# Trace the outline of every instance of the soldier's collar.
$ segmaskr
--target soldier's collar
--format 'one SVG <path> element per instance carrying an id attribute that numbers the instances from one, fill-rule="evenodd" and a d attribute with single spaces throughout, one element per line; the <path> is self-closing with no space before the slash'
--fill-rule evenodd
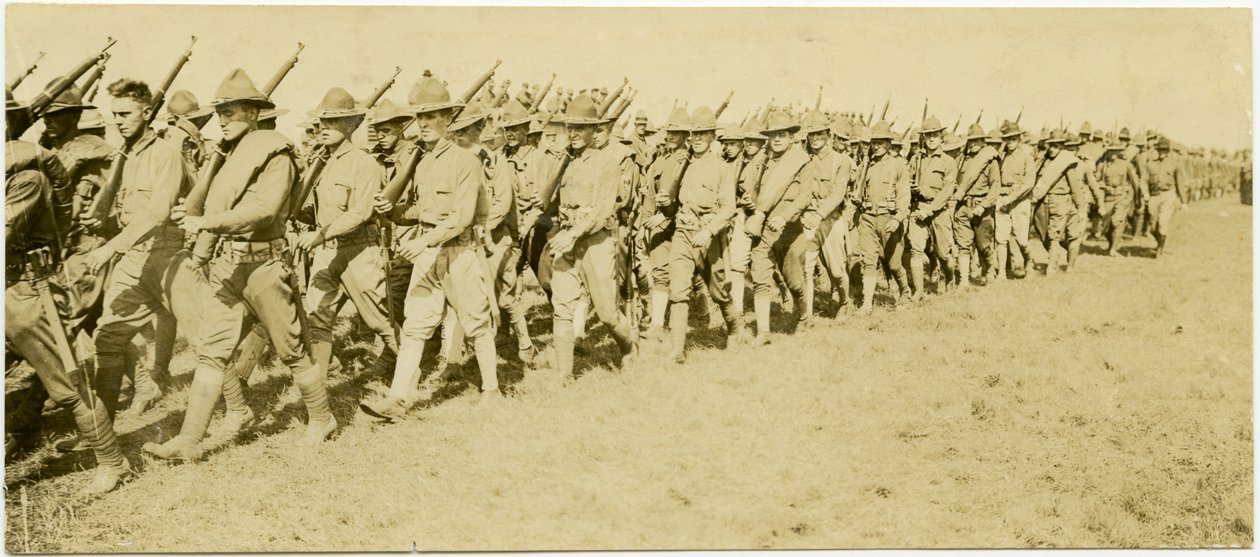
<path id="1" fill-rule="evenodd" d="M 332 158 L 339 158 L 347 153 L 354 148 L 354 147 L 348 137 L 340 143 L 336 149 L 332 154 Z"/>
<path id="2" fill-rule="evenodd" d="M 152 129 L 146 129 L 145 133 L 132 145 L 131 152 L 139 152 L 157 140 L 158 136 Z"/>

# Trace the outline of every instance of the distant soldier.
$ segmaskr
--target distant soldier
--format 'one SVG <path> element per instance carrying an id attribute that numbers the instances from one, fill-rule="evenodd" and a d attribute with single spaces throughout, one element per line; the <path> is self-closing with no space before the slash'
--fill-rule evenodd
<path id="1" fill-rule="evenodd" d="M 1172 217 L 1178 207 L 1186 205 L 1187 201 L 1182 171 L 1169 154 L 1170 146 L 1168 138 L 1160 138 L 1156 146 L 1156 156 L 1147 161 L 1149 176 L 1150 213 L 1154 225 L 1152 229 L 1157 245 L 1155 252 L 1157 258 L 1165 252 L 1165 244 L 1169 236 Z"/>
<path id="2" fill-rule="evenodd" d="M 1046 159 L 1039 169 L 1032 195 L 1034 202 L 1043 202 L 1047 212 L 1047 220 L 1044 243 L 1048 256 L 1046 274 L 1053 274 L 1060 270 L 1060 263 L 1065 261 L 1068 246 L 1074 239 L 1074 228 L 1069 225 L 1074 214 L 1085 214 L 1088 209 L 1088 194 L 1077 172 L 1072 171 L 1079 161 L 1074 154 L 1064 148 L 1067 136 L 1063 130 L 1055 129 L 1046 140 Z M 1071 268 L 1073 261 L 1067 261 L 1067 268 Z"/>
<path id="3" fill-rule="evenodd" d="M 453 310 L 468 337 L 472 338 L 481 378 L 482 399 L 487 401 L 500 397 L 492 312 L 493 280 L 472 232 L 485 175 L 481 162 L 475 154 L 454 144 L 447 136 L 457 108 L 463 105 L 452 101 L 444 83 L 427 74 L 416 82 L 408 98 L 426 154 L 415 170 L 413 204 L 390 205 L 390 201 L 378 196 L 376 206 L 378 212 L 389 213 L 394 223 L 417 226 L 415 237 L 400 245 L 399 255 L 412 261 L 414 266 L 408 291 L 398 357 L 388 396 L 382 399 L 362 403 L 361 408 L 371 416 L 394 421 L 403 416 L 415 400 L 415 388 L 425 343 L 441 324 L 448 309 Z"/>
<path id="4" fill-rule="evenodd" d="M 308 424 L 301 443 L 318 444 L 333 434 L 338 425 L 329 408 L 325 377 L 304 346 L 300 299 L 296 300 L 288 279 L 293 271 L 286 262 L 285 226 L 297 178 L 292 143 L 277 132 L 257 129 L 257 119 L 263 110 L 275 107 L 241 69 L 234 69 L 220 84 L 213 101 L 229 152 L 222 169 L 215 175 L 206 198 L 204 216 L 187 216 L 179 206 L 171 214 L 188 234 L 218 235 L 217 248 L 206 269 L 208 287 L 215 295 L 204 302 L 197 367 L 188 394 L 188 407 L 180 434 L 163 444 L 145 443 L 144 451 L 160 459 L 197 460 L 203 455 L 200 445 L 225 382 L 224 367 L 247 326 L 255 320 L 263 324 L 279 359 L 289 367 L 307 410 Z"/>
<path id="5" fill-rule="evenodd" d="M 735 213 L 735 186 L 737 169 L 725 163 L 724 159 L 712 149 L 717 125 L 713 110 L 701 106 L 691 117 L 690 149 L 691 159 L 683 175 L 678 195 L 679 207 L 676 217 L 677 230 L 671 246 L 670 273 L 670 330 L 673 341 L 672 358 L 680 364 L 685 360 L 689 305 L 696 272 L 701 275 L 711 297 L 721 310 L 729 339 L 734 340 L 745 333 L 743 316 L 734 312 L 726 278 L 726 243 L 731 220 Z"/>
<path id="6" fill-rule="evenodd" d="M 176 130 L 177 132 L 168 131 L 167 138 L 180 147 L 182 153 L 193 169 L 199 168 L 207 154 L 202 149 L 203 138 L 201 131 L 214 114 L 213 107 L 201 107 L 194 95 L 184 90 L 177 90 L 171 94 L 166 102 L 167 112 L 163 120 L 168 124 L 168 130 Z"/>
<path id="7" fill-rule="evenodd" d="M 1096 164 L 1098 174 L 1101 179 L 1103 187 L 1103 198 L 1100 203 L 1098 212 L 1104 224 L 1101 231 L 1105 234 L 1108 242 L 1108 256 L 1119 256 L 1118 250 L 1126 221 L 1135 197 L 1144 205 L 1149 194 L 1145 183 L 1139 180 L 1136 169 L 1120 156 L 1124 146 L 1116 142 L 1106 146 L 1105 152 Z"/>
<path id="8" fill-rule="evenodd" d="M 294 249 L 310 255 L 309 282 L 303 307 L 309 316 L 312 357 L 320 368 L 321 375 L 327 376 L 333 349 L 332 332 L 341 309 L 347 300 L 352 302 L 363 321 L 382 340 L 382 349 L 376 358 L 392 362 L 397 344 L 386 301 L 386 279 L 383 258 L 387 256 L 379 247 L 379 228 L 373 218 L 373 201 L 384 185 L 385 173 L 374 157 L 351 143 L 350 138 L 363 121 L 365 112 L 343 88 L 335 87 L 329 90 L 316 108 L 313 116 L 321 121 L 319 141 L 328 151 L 328 161 L 312 190 L 308 206 L 296 214 L 298 220 L 316 227 L 299 235 Z"/>
<path id="9" fill-rule="evenodd" d="M 924 297 L 924 272 L 927 248 L 930 240 L 933 254 L 943 277 L 942 290 L 948 287 L 953 279 L 952 261 L 954 244 L 953 227 L 953 196 L 957 186 L 958 165 L 954 159 L 943 151 L 943 136 L 944 126 L 934 116 L 923 122 L 920 136 L 925 152 L 917 159 L 916 180 L 912 187 L 911 206 L 908 235 L 910 250 L 910 276 L 915 301 L 920 300 Z"/>
<path id="10" fill-rule="evenodd" d="M 1001 185 L 995 218 L 995 234 L 997 262 L 997 279 L 1002 280 L 1008 278 L 1011 270 L 1016 277 L 1023 277 L 1031 260 L 1028 243 L 1032 209 L 1032 204 L 1029 195 L 1033 188 L 1037 168 L 1032 149 L 1021 141 L 1022 131 L 1013 121 L 1003 122 L 1001 133 L 1004 144 L 1000 167 Z M 1008 257 L 1013 259 L 1008 266 Z"/>
<path id="11" fill-rule="evenodd" d="M 1097 208 L 1101 203 L 1104 196 L 1101 185 L 1095 174 L 1096 167 L 1092 164 L 1081 161 L 1078 156 L 1078 164 L 1074 165 L 1069 171 L 1075 173 L 1079 183 L 1083 186 L 1081 195 L 1084 199 L 1076 204 L 1077 210 L 1069 215 L 1068 232 L 1069 242 L 1067 248 L 1068 269 L 1070 270 L 1078 257 L 1081 246 L 1087 234 L 1089 225 L 1088 215 L 1091 207 Z M 1075 156 L 1084 140 L 1077 134 L 1069 133 L 1067 140 L 1064 145 L 1065 149 Z"/>
<path id="12" fill-rule="evenodd" d="M 25 128 L 31 117 L 29 108 L 15 101 L 6 88 L 5 204 L 6 267 L 5 340 L 14 352 L 31 364 L 52 401 L 57 407 L 70 409 L 79 434 L 95 453 L 97 469 L 93 479 L 82 489 L 83 493 L 93 495 L 111 491 L 135 473 L 121 451 L 106 406 L 93 393 L 84 376 L 72 377 L 70 372 L 78 367 L 67 334 L 67 304 L 58 270 L 72 219 L 73 191 L 65 169 L 53 154 L 33 144 L 16 139 L 13 131 Z"/>
<path id="13" fill-rule="evenodd" d="M 776 268 L 781 271 L 795 302 L 797 323 L 803 318 L 805 281 L 804 272 L 804 257 L 807 241 L 800 218 L 813 199 L 818 180 L 816 167 L 809 165 L 809 155 L 792 138 L 801 128 L 786 112 L 773 112 L 761 134 L 769 139 L 766 159 L 756 187 L 753 212 L 746 221 L 746 233 L 753 238 L 750 255 L 750 262 L 754 291 L 754 305 L 757 327 L 756 345 L 769 344 L 770 312 L 776 286 L 774 275 Z"/>
<path id="14" fill-rule="evenodd" d="M 891 156 L 890 149 L 894 137 L 887 122 L 881 120 L 870 130 L 870 157 L 858 187 L 859 206 L 861 214 L 858 232 L 862 265 L 863 304 L 859 312 L 864 315 L 871 315 L 879 271 L 882 265 L 897 282 L 889 287 L 898 301 L 910 298 L 909 285 L 902 263 L 905 228 L 904 224 L 911 216 L 910 170 L 903 159 Z"/>
<path id="15" fill-rule="evenodd" d="M 960 172 L 958 191 L 953 195 L 957 206 L 954 216 L 954 233 L 958 254 L 959 285 L 963 288 L 970 287 L 970 277 L 972 273 L 972 254 L 982 259 L 986 275 L 995 276 L 998 271 L 996 252 L 993 245 L 995 222 L 995 209 L 1001 190 L 1001 179 L 997 150 L 987 144 L 988 136 L 978 124 L 972 124 L 968 131 L 965 157 Z"/>
<path id="16" fill-rule="evenodd" d="M 553 341 L 558 377 L 566 379 L 572 376 L 574 339 L 573 318 L 575 308 L 583 290 L 588 291 L 596 316 L 609 327 L 620 349 L 623 365 L 637 354 L 638 332 L 632 329 L 629 319 L 619 310 L 616 302 L 618 286 L 616 282 L 617 249 L 615 236 L 617 193 L 623 188 L 620 162 L 607 151 L 594 149 L 595 126 L 607 121 L 597 115 L 596 107 L 590 96 L 580 95 L 566 106 L 563 121 L 568 132 L 572 160 L 563 176 L 560 186 L 560 230 L 549 243 L 549 254 L 554 258 L 552 279 Z"/>

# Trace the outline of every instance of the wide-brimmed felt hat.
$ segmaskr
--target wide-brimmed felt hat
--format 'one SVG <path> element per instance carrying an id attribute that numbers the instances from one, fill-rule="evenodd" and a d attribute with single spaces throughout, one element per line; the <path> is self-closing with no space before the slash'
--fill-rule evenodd
<path id="1" fill-rule="evenodd" d="M 564 113 L 553 120 L 566 125 L 595 125 L 603 123 L 607 120 L 598 115 L 598 109 L 593 100 L 588 94 L 583 93 L 574 98 L 565 108 Z"/>
<path id="2" fill-rule="evenodd" d="M 105 122 L 99 110 L 95 108 L 84 109 L 77 128 L 81 131 L 86 131 L 103 130 L 106 126 Z"/>
<path id="3" fill-rule="evenodd" d="M 363 108 L 358 106 L 353 97 L 344 89 L 340 87 L 331 87 L 315 109 L 313 116 L 320 119 L 331 119 L 358 116 L 363 116 L 367 111 Z"/>
<path id="4" fill-rule="evenodd" d="M 923 122 L 919 133 L 925 134 L 944 130 L 945 126 L 935 117 L 930 117 Z"/>
<path id="5" fill-rule="evenodd" d="M 718 129 L 717 119 L 713 110 L 705 106 L 701 106 L 694 111 L 690 118 L 691 123 L 690 132 L 696 132 L 713 131 Z"/>
<path id="6" fill-rule="evenodd" d="M 882 140 L 894 140 L 896 137 L 891 130 L 890 124 L 883 120 L 879 120 L 871 129 L 869 135 L 869 141 Z"/>
<path id="7" fill-rule="evenodd" d="M 761 127 L 755 118 L 750 118 L 740 130 L 744 139 L 749 140 L 765 141 L 766 137 L 761 134 Z"/>
<path id="8" fill-rule="evenodd" d="M 832 124 L 830 128 L 831 135 L 847 140 L 851 138 L 852 129 L 848 122 L 842 119 L 837 118 Z"/>
<path id="9" fill-rule="evenodd" d="M 514 100 L 510 100 L 504 106 L 500 121 L 500 125 L 505 128 L 528 124 L 532 121 L 532 117 L 524 105 Z"/>
<path id="10" fill-rule="evenodd" d="M 672 110 L 663 126 L 664 131 L 669 132 L 691 132 L 691 117 L 683 107 L 677 107 Z"/>
<path id="11" fill-rule="evenodd" d="M 453 108 L 462 107 L 462 103 L 452 101 L 448 90 L 445 84 L 433 76 L 427 69 L 421 78 L 414 83 L 408 95 L 409 111 L 414 114 L 418 114 Z"/>
<path id="12" fill-rule="evenodd" d="M 1048 144 L 1055 143 L 1065 143 L 1068 139 L 1065 131 L 1061 129 L 1055 129 L 1049 133 L 1049 135 L 1044 139 L 1044 143 Z"/>
<path id="13" fill-rule="evenodd" d="M 802 117 L 801 126 L 801 130 L 806 134 L 822 131 L 829 131 L 830 127 L 830 123 L 825 114 L 818 110 L 810 110 Z"/>
<path id="14" fill-rule="evenodd" d="M 1105 151 L 1123 151 L 1126 147 L 1121 143 L 1117 142 L 1108 143 L 1105 147 Z"/>
<path id="15" fill-rule="evenodd" d="M 77 110 L 81 111 L 88 108 L 94 108 L 92 105 L 83 103 L 83 92 L 76 84 L 72 84 L 64 91 L 55 98 L 52 103 L 44 113 L 46 115 L 69 110 Z M 58 77 L 48 84 L 49 88 L 62 79 Z"/>
<path id="16" fill-rule="evenodd" d="M 171 94 L 166 103 L 168 117 L 173 117 L 177 116 L 186 118 L 192 120 L 212 114 L 215 110 L 210 106 L 201 106 L 196 98 L 191 92 L 184 90 L 177 90 Z"/>
<path id="17" fill-rule="evenodd" d="M 766 136 L 776 132 L 783 131 L 793 134 L 797 133 L 802 127 L 794 121 L 791 115 L 783 111 L 775 111 L 770 114 L 766 125 L 760 134 Z"/>
<path id="18" fill-rule="evenodd" d="M 449 131 L 455 132 L 466 128 L 478 122 L 485 120 L 489 114 L 480 103 L 473 103 L 464 109 L 459 116 L 449 127 Z"/>
<path id="19" fill-rule="evenodd" d="M 973 123 L 968 128 L 965 138 L 966 141 L 981 140 L 987 140 L 987 135 L 983 129 L 979 124 Z"/>
<path id="20" fill-rule="evenodd" d="M 1120 130 L 1119 133 L 1118 138 L 1123 141 L 1123 140 L 1127 140 L 1131 139 L 1129 128 L 1125 127 Z"/>
<path id="21" fill-rule="evenodd" d="M 1009 120 L 1005 120 L 1000 127 L 1000 134 L 1002 138 L 1005 138 L 1022 134 L 1024 130 L 1021 129 L 1018 124 Z"/>
<path id="22" fill-rule="evenodd" d="M 279 108 L 275 109 L 268 109 L 261 112 L 258 119 L 260 121 L 275 119 L 288 113 L 289 113 L 289 109 L 283 108 Z"/>
<path id="23" fill-rule="evenodd" d="M 389 99 L 383 99 L 377 105 L 367 112 L 367 124 L 373 125 L 402 120 L 411 120 L 414 116 L 403 107 L 395 103 Z"/>
<path id="24" fill-rule="evenodd" d="M 644 124 L 648 123 L 648 119 L 647 115 L 642 109 L 636 112 L 634 120 L 634 124 Z"/>
<path id="25" fill-rule="evenodd" d="M 235 102 L 245 102 L 265 109 L 276 107 L 262 92 L 258 90 L 254 83 L 242 69 L 236 68 L 229 73 L 220 84 L 210 105 L 215 107 Z"/>

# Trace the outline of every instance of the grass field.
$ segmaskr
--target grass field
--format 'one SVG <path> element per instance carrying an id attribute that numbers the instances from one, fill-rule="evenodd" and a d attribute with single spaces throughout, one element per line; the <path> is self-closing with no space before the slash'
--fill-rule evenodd
<path id="1" fill-rule="evenodd" d="M 905 310 L 826 323 L 793 335 L 776 334 L 770 347 L 704 348 L 723 342 L 715 332 L 700 335 L 687 365 L 666 364 L 666 345 L 647 345 L 643 362 L 626 370 L 608 370 L 613 345 L 600 328 L 593 331 L 580 379 L 560 388 L 543 371 L 523 372 L 514 356 L 502 361 L 513 395 L 497 406 L 480 408 L 458 382 L 440 392 L 442 400 L 399 424 L 379 426 L 356 414 L 357 401 L 379 390 L 378 378 L 360 377 L 365 346 L 352 346 L 341 355 L 350 369 L 334 379 L 334 409 L 344 427 L 336 440 L 314 449 L 294 448 L 302 411 L 281 370 L 270 367 L 252 380 L 254 411 L 272 416 L 253 431 L 256 435 L 197 464 L 173 465 L 142 460 L 140 444 L 176 433 L 185 399 L 178 391 L 140 421 L 119 423 L 127 453 L 143 469 L 138 479 L 99 500 L 79 500 L 73 491 L 89 478 L 78 456 L 58 457 L 49 447 L 6 469 L 6 550 L 13 552 L 333 551 L 542 549 L 1252 546 L 1253 542 L 1252 211 L 1230 199 L 1198 203 L 1177 215 L 1177 234 L 1163 260 L 1148 258 L 1149 238 L 1122 259 L 1083 255 L 1076 272 L 1053 279 L 1030 278 L 939 298 Z M 177 358 L 177 380 L 187 384 L 190 354 Z M 549 341 L 547 321 L 533 323 L 538 339 Z M 70 421 L 60 415 L 52 423 L 65 435 Z M 459 369 L 474 378 L 475 363 Z"/>

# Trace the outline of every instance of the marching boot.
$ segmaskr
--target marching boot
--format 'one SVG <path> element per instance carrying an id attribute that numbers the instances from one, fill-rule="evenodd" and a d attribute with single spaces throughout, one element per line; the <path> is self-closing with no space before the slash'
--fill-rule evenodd
<path id="1" fill-rule="evenodd" d="M 312 357 L 320 372 L 327 376 L 328 371 L 333 349 L 331 341 L 326 340 L 311 341 L 311 347 Z"/>
<path id="2" fill-rule="evenodd" d="M 877 275 L 878 269 L 873 267 L 868 269 L 864 267 L 862 271 L 862 305 L 857 312 L 861 315 L 872 315 L 873 309 L 874 297 L 878 279 Z"/>
<path id="3" fill-rule="evenodd" d="M 299 372 L 295 372 L 293 378 L 294 382 L 298 387 L 308 414 L 308 422 L 306 430 L 299 444 L 309 446 L 317 445 L 328 439 L 337 429 L 338 424 L 330 409 L 326 384 L 326 372 L 322 371 L 317 364 L 311 363 Z"/>
<path id="4" fill-rule="evenodd" d="M 205 456 L 200 443 L 204 439 L 215 406 L 221 393 L 225 373 L 219 370 L 200 366 L 195 373 L 193 381 L 188 391 L 188 406 L 180 432 L 177 436 L 163 444 L 147 443 L 143 446 L 142 450 L 156 458 L 166 460 L 197 461 Z"/>
<path id="5" fill-rule="evenodd" d="M 1066 252 L 1066 266 L 1065 271 L 1070 272 L 1073 268 L 1078 256 L 1080 247 L 1080 240 L 1076 240 L 1069 243 Z"/>
<path id="6" fill-rule="evenodd" d="M 522 362 L 527 364 L 531 363 L 536 352 L 528 328 L 528 324 L 526 316 L 526 309 L 518 297 L 515 297 L 509 308 L 509 316 L 517 339 L 518 349 L 518 355 Z"/>
<path id="7" fill-rule="evenodd" d="M 80 490 L 83 495 L 97 495 L 111 491 L 134 474 L 129 463 L 122 453 L 106 409 L 99 399 L 94 398 L 90 403 L 80 398 L 71 409 L 80 436 L 86 440 L 96 454 L 97 468 L 93 479 Z M 96 396 L 89 392 L 89 396 Z"/>
<path id="8" fill-rule="evenodd" d="M 252 410 L 247 404 L 244 393 L 244 382 L 235 374 L 234 367 L 230 367 L 224 372 L 222 389 L 225 406 L 225 413 L 215 432 L 216 437 L 226 435 L 234 438 L 254 421 L 255 416 Z"/>
<path id="9" fill-rule="evenodd" d="M 655 289 L 651 291 L 651 305 L 649 334 L 655 339 L 659 340 L 663 335 L 666 313 L 668 308 L 669 296 L 667 291 Z"/>
<path id="10" fill-rule="evenodd" d="M 487 334 L 474 339 L 473 344 L 481 379 L 481 393 L 499 393 L 499 379 L 497 373 L 497 357 L 494 334 Z"/>
<path id="11" fill-rule="evenodd" d="M 1048 252 L 1048 259 L 1046 271 L 1046 275 L 1056 274 L 1060 270 L 1059 266 L 1060 256 L 1064 249 L 1060 242 L 1053 241 Z"/>
<path id="12" fill-rule="evenodd" d="M 911 300 L 915 302 L 921 301 L 924 297 L 924 260 L 920 257 L 912 257 L 909 270 L 913 293 Z"/>
<path id="13" fill-rule="evenodd" d="M 672 343 L 670 356 L 675 362 L 680 364 L 685 362 L 686 355 L 685 348 L 686 338 L 688 329 L 689 305 L 687 302 L 677 302 L 671 304 L 670 325 L 670 332 L 672 339 Z"/>
<path id="14" fill-rule="evenodd" d="M 1007 268 L 1009 256 L 1009 248 L 1008 243 L 998 243 L 996 249 L 996 270 L 995 279 L 999 281 L 1007 280 L 1009 277 Z"/>
<path id="15" fill-rule="evenodd" d="M 770 333 L 770 316 L 772 301 L 772 294 L 758 294 L 754 295 L 754 308 L 757 332 L 754 343 L 758 345 L 768 345 L 770 342 L 769 331 Z"/>
<path id="16" fill-rule="evenodd" d="M 553 347 L 556 370 L 555 379 L 560 383 L 573 377 L 574 363 L 574 346 L 573 325 L 571 321 L 556 318 L 553 322 Z"/>
<path id="17" fill-rule="evenodd" d="M 1165 235 L 1159 232 L 1153 232 L 1153 235 L 1156 241 L 1155 259 L 1163 255 L 1165 241 L 1167 239 Z"/>
<path id="18" fill-rule="evenodd" d="M 1120 255 L 1118 251 L 1119 245 L 1119 232 L 1118 227 L 1110 227 L 1106 235 L 1108 243 L 1108 250 L 1107 255 L 1113 257 Z"/>
<path id="19" fill-rule="evenodd" d="M 966 290 L 971 286 L 970 282 L 971 268 L 971 257 L 969 253 L 963 253 L 958 256 L 959 263 L 958 272 L 958 282 L 960 290 Z"/>
<path id="20" fill-rule="evenodd" d="M 733 307 L 735 312 L 741 315 L 745 312 L 745 301 L 746 285 L 745 278 L 743 273 L 733 272 L 731 279 L 731 289 L 730 294 Z"/>
<path id="21" fill-rule="evenodd" d="M 414 399 L 417 379 L 425 344 L 425 340 L 402 339 L 388 395 L 382 399 L 360 403 L 360 409 L 370 416 L 387 421 L 393 421 L 399 419 L 409 410 Z"/>
<path id="22" fill-rule="evenodd" d="M 805 261 L 804 276 L 805 281 L 804 289 L 797 303 L 798 323 L 798 330 L 803 325 L 807 326 L 812 322 L 812 318 L 814 311 L 815 293 L 816 283 L 815 271 L 817 264 L 818 256 L 817 252 L 807 250 L 804 256 Z"/>
<path id="23" fill-rule="evenodd" d="M 716 328 L 725 327 L 725 319 L 719 306 L 708 293 L 707 289 L 701 280 L 701 286 L 705 303 L 706 311 L 708 318 L 708 327 L 711 329 Z"/>
<path id="24" fill-rule="evenodd" d="M 574 334 L 575 342 L 585 338 L 587 326 L 587 320 L 589 309 L 589 299 L 585 296 L 580 296 L 575 307 L 573 320 Z"/>
<path id="25" fill-rule="evenodd" d="M 898 291 L 897 295 L 895 296 L 896 304 L 899 308 L 904 303 L 909 301 L 912 295 L 906 270 L 904 267 L 900 267 L 893 273 Z"/>

